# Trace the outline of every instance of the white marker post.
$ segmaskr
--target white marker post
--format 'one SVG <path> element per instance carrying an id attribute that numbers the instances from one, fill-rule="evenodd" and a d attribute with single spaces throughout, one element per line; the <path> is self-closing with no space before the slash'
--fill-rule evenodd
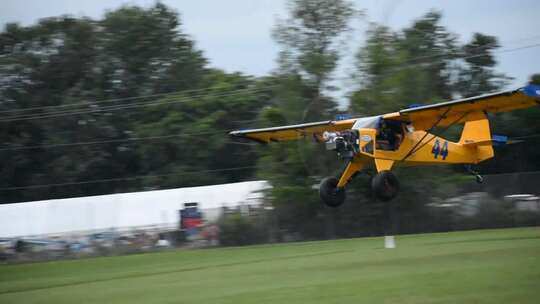
<path id="1" fill-rule="evenodd" d="M 395 240 L 394 236 L 385 236 L 384 239 L 384 243 L 385 249 L 394 249 L 396 247 Z"/>

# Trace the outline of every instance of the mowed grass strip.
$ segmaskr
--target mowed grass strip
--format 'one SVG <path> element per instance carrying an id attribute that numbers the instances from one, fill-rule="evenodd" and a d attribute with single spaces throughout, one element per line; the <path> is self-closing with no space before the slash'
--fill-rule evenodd
<path id="1" fill-rule="evenodd" d="M 383 238 L 366 238 L 231 248 L 163 252 L 159 253 L 18 265 L 0 265 L 0 303 L 118 303 L 359 303 L 540 303 L 540 228 L 529 228 L 492 230 L 398 236 L 396 249 L 383 249 Z"/>

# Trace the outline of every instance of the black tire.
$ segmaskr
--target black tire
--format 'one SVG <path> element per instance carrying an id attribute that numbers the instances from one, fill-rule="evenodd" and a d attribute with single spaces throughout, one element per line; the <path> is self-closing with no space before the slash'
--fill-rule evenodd
<path id="1" fill-rule="evenodd" d="M 320 198 L 327 206 L 335 208 L 340 206 L 344 203 L 346 196 L 345 189 L 337 189 L 338 179 L 334 177 L 327 177 L 322 180 L 320 184 L 319 190 Z"/>
<path id="2" fill-rule="evenodd" d="M 376 198 L 382 201 L 389 201 L 396 197 L 399 191 L 399 182 L 396 176 L 390 171 L 385 170 L 380 172 L 374 176 L 371 182 L 372 190 Z"/>

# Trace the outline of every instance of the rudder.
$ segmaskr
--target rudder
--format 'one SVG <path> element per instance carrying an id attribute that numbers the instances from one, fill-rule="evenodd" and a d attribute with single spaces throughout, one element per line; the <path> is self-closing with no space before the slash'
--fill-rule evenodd
<path id="1" fill-rule="evenodd" d="M 476 158 L 476 163 L 493 157 L 494 155 L 493 147 L 490 144 L 486 145 L 480 143 L 490 142 L 492 138 L 490 130 L 489 120 L 487 118 L 486 114 L 480 112 L 471 113 L 468 117 L 469 121 L 465 122 L 459 143 L 461 144 L 470 145 L 476 148 L 477 157 Z"/>

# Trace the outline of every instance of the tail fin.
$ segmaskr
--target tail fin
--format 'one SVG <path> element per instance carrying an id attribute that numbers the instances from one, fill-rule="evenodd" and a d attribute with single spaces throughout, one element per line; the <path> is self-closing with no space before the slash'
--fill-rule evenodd
<path id="1" fill-rule="evenodd" d="M 491 134 L 489 125 L 489 121 L 484 113 L 471 113 L 467 118 L 478 118 L 476 119 L 465 122 L 464 126 L 459 143 L 464 144 L 472 144 L 481 142 L 486 141 L 491 141 Z"/>
<path id="2" fill-rule="evenodd" d="M 489 122 L 485 114 L 480 112 L 481 113 L 472 113 L 476 119 L 465 122 L 464 126 L 459 143 L 468 146 L 472 146 L 476 147 L 477 157 L 476 156 L 477 162 L 491 158 L 494 156 L 493 148 L 491 144 L 492 142 L 492 138 L 490 130 Z M 473 118 L 470 115 L 469 118 Z"/>

